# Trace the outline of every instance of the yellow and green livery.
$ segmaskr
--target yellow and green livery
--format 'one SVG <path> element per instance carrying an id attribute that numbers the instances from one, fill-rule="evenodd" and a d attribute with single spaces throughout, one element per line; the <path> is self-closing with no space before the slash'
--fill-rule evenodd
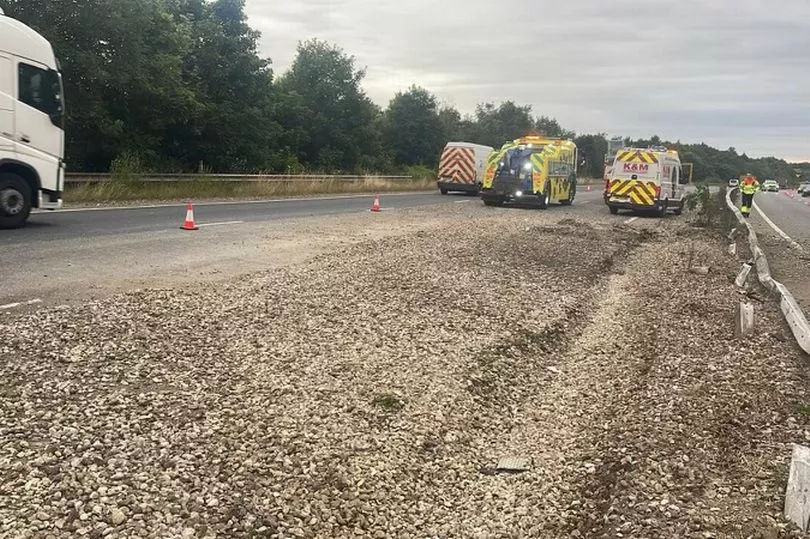
<path id="1" fill-rule="evenodd" d="M 570 140 L 533 135 L 529 135 L 506 143 L 499 149 L 492 152 L 488 159 L 484 180 L 479 194 L 486 205 L 501 205 L 509 202 L 536 205 L 543 209 L 554 203 L 571 204 L 575 198 L 577 180 L 576 175 L 577 153 L 576 145 Z"/>

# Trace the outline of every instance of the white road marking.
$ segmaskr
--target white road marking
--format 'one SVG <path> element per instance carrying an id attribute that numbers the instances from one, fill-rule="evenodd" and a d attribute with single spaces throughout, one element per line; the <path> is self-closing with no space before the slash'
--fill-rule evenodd
<path id="1" fill-rule="evenodd" d="M 42 299 L 36 298 L 38 299 L 33 299 L 28 301 L 22 302 L 18 302 L 2 305 L 0 305 L 0 310 L 8 310 L 13 309 L 24 306 L 28 306 L 37 304 L 42 303 Z"/>
<path id="2" fill-rule="evenodd" d="M 323 197 L 318 196 L 312 197 L 302 197 L 288 198 L 234 201 L 203 202 L 193 202 L 194 207 L 254 204 L 261 204 L 310 201 L 328 201 L 367 198 L 373 198 L 373 195 L 364 194 L 360 195 L 347 195 Z M 165 204 L 160 204 L 129 206 L 114 206 L 79 208 L 65 208 L 53 211 L 45 210 L 38 210 L 32 211 L 32 214 L 52 214 L 97 211 L 131 210 L 144 209 L 175 208 L 185 208 L 188 203 L 169 203 Z M 384 197 L 394 197 L 430 194 L 430 192 L 418 191 L 413 192 L 385 193 Z"/>
<path id="3" fill-rule="evenodd" d="M 207 223 L 197 224 L 198 227 L 203 227 L 220 226 L 229 225 L 242 224 L 245 222 L 243 221 L 227 221 L 225 222 L 221 222 Z"/>
<path id="4" fill-rule="evenodd" d="M 792 247 L 797 249 L 803 252 L 803 248 L 788 235 L 782 230 L 760 209 L 758 205 L 754 202 L 752 205 L 756 211 L 774 231 L 784 239 L 790 243 Z"/>
<path id="5" fill-rule="evenodd" d="M 635 221 L 639 219 L 639 217 L 633 217 L 624 222 L 627 224 L 633 223 Z"/>
<path id="6" fill-rule="evenodd" d="M 460 201 L 454 201 L 454 203 L 459 204 L 468 203 L 472 201 L 468 200 L 462 200 Z"/>

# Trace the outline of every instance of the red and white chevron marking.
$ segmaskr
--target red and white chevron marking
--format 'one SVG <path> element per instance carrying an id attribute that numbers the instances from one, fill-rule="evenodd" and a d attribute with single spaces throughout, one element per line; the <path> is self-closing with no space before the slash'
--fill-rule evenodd
<path id="1" fill-rule="evenodd" d="M 456 183 L 475 183 L 475 157 L 474 150 L 470 148 L 451 147 L 444 150 L 441 157 L 439 168 L 439 176 L 440 180 L 449 181 Z"/>

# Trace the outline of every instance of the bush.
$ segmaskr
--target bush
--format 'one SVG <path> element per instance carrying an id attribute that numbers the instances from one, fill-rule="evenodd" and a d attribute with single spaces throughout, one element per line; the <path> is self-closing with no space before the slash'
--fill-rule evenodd
<path id="1" fill-rule="evenodd" d="M 138 155 L 130 151 L 126 151 L 121 154 L 111 163 L 110 172 L 113 180 L 121 180 L 125 181 L 134 179 L 142 170 L 141 160 Z"/>
<path id="2" fill-rule="evenodd" d="M 414 165 L 406 168 L 403 175 L 412 177 L 416 180 L 435 180 L 437 176 L 436 170 L 424 166 L 418 165 Z"/>
<path id="3" fill-rule="evenodd" d="M 706 184 L 698 184 L 695 192 L 687 195 L 684 200 L 686 208 L 690 213 L 693 221 L 695 225 L 703 227 L 716 227 L 722 229 L 730 228 L 731 222 L 731 213 L 728 208 L 726 202 L 726 186 L 719 186 L 714 194 Z"/>

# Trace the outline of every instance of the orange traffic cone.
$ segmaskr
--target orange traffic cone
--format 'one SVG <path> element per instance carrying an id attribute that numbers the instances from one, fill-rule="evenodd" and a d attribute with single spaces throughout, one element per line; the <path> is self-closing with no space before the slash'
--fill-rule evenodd
<path id="1" fill-rule="evenodd" d="M 187 209 L 185 221 L 181 228 L 181 229 L 186 230 L 197 230 L 198 228 L 195 223 L 194 216 L 193 207 L 191 203 L 187 203 Z"/>
<path id="2" fill-rule="evenodd" d="M 380 206 L 379 195 L 375 193 L 374 197 L 374 201 L 370 211 L 373 212 L 379 212 L 381 211 Z"/>

